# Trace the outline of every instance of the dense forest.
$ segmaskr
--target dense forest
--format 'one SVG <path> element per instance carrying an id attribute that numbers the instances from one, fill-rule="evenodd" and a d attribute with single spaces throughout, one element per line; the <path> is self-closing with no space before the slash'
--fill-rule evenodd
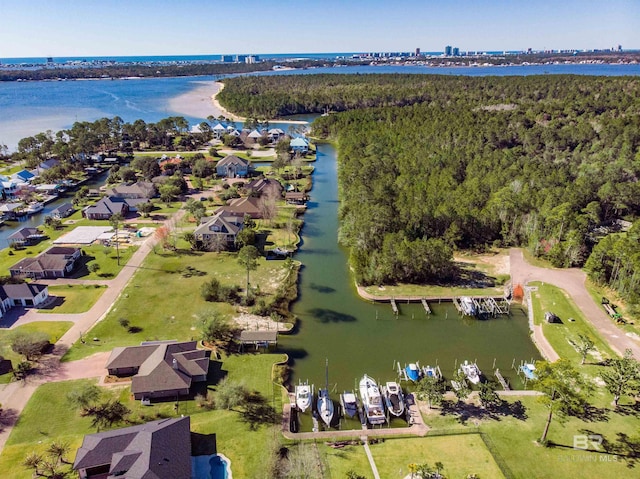
<path id="1" fill-rule="evenodd" d="M 640 78 L 624 77 L 546 76 L 518 77 L 453 77 L 422 75 L 315 75 L 268 78 L 239 78 L 225 81 L 229 108 L 260 115 L 349 110 L 320 117 L 313 123 L 313 135 L 338 140 L 341 201 L 341 241 L 351 248 L 351 263 L 358 281 L 367 284 L 396 282 L 440 281 L 456 275 L 451 259 L 453 250 L 516 245 L 526 246 L 558 266 L 582 266 L 608 227 L 620 219 L 634 220 L 640 211 Z M 603 283 L 623 282 L 626 290 L 637 287 L 634 281 L 621 282 L 621 277 L 633 277 L 640 268 L 640 256 L 615 255 L 598 244 L 593 253 L 607 254 L 611 265 L 605 272 L 590 266 L 593 278 Z M 608 246 L 610 242 L 634 244 L 627 234 L 600 242 Z"/>

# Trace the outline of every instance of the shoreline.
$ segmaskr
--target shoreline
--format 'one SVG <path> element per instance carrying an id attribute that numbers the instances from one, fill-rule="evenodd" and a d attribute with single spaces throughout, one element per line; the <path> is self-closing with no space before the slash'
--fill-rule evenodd
<path id="1" fill-rule="evenodd" d="M 235 122 L 244 122 L 247 118 L 235 114 L 224 108 L 217 99 L 217 96 L 224 87 L 224 83 L 219 81 L 195 81 L 196 87 L 190 91 L 169 99 L 168 106 L 171 111 L 178 114 L 201 118 L 205 121 L 210 115 L 216 118 L 223 116 Z M 292 120 L 268 119 L 269 123 L 274 124 L 296 124 L 307 125 L 308 122 L 300 120 Z"/>

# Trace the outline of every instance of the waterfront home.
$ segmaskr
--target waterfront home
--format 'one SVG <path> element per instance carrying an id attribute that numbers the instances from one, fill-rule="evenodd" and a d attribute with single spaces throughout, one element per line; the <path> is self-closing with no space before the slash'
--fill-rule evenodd
<path id="1" fill-rule="evenodd" d="M 251 143 L 257 143 L 263 136 L 263 134 L 257 130 L 252 130 L 247 136 L 248 141 Z"/>
<path id="2" fill-rule="evenodd" d="M 128 479 L 191 479 L 191 443 L 190 418 L 186 417 L 162 419 L 134 426 L 86 435 L 83 440 L 82 446 L 78 449 L 73 466 L 81 479 L 103 479 L 120 477 Z"/>
<path id="3" fill-rule="evenodd" d="M 30 227 L 24 227 L 15 232 L 7 237 L 8 245 L 14 247 L 20 247 L 25 246 L 32 245 L 38 242 L 46 236 L 41 231 L 36 228 Z"/>
<path id="4" fill-rule="evenodd" d="M 268 178 L 258 178 L 260 179 L 253 180 L 247 183 L 244 187 L 245 191 L 247 191 L 250 196 L 258 196 L 258 197 L 267 192 L 271 192 L 278 198 L 280 198 L 284 189 L 280 182 L 274 179 Z"/>
<path id="5" fill-rule="evenodd" d="M 5 200 L 9 198 L 14 198 L 16 194 L 20 189 L 19 183 L 6 177 L 2 177 L 1 183 L 2 189 L 2 199 Z"/>
<path id="6" fill-rule="evenodd" d="M 229 155 L 219 161 L 216 166 L 216 172 L 218 176 L 230 178 L 245 177 L 249 175 L 253 170 L 253 168 L 250 161 L 238 157 L 234 155 Z"/>
<path id="7" fill-rule="evenodd" d="M 14 219 L 23 214 L 24 212 L 24 203 L 7 203 L 0 205 L 0 214 L 5 217 L 9 219 Z"/>
<path id="8" fill-rule="evenodd" d="M 38 164 L 38 168 L 42 170 L 47 170 L 51 169 L 60 164 L 60 161 L 54 158 L 50 158 Z"/>
<path id="9" fill-rule="evenodd" d="M 299 137 L 291 140 L 290 145 L 291 150 L 295 153 L 306 154 L 309 149 L 309 142 L 305 138 Z"/>
<path id="10" fill-rule="evenodd" d="M 235 243 L 237 235 L 242 229 L 244 225 L 244 217 L 223 210 L 217 212 L 213 217 L 209 217 L 201 219 L 201 225 L 193 232 L 197 241 L 201 242 L 206 249 L 211 249 L 211 246 L 217 244 L 224 244 L 228 247 L 232 247 Z"/>
<path id="11" fill-rule="evenodd" d="M 51 217 L 58 220 L 65 218 L 71 215 L 75 210 L 74 206 L 70 203 L 64 203 L 50 212 L 49 215 Z"/>
<path id="12" fill-rule="evenodd" d="M 271 143 L 276 143 L 285 136 L 285 132 L 282 129 L 278 128 L 268 129 L 267 136 L 268 138 Z"/>
<path id="13" fill-rule="evenodd" d="M 53 246 L 36 257 L 28 257 L 21 260 L 9 268 L 11 277 L 17 277 L 37 279 L 52 279 L 65 277 L 74 270 L 77 262 L 83 254 L 80 248 L 72 247 Z"/>
<path id="14" fill-rule="evenodd" d="M 190 395 L 192 384 L 206 381 L 209 365 L 209 351 L 198 350 L 196 341 L 185 342 L 169 341 L 144 342 L 139 346 L 114 348 L 105 367 L 111 375 L 120 377 L 127 376 L 132 376 L 131 391 L 135 399 L 148 400 L 160 398 L 174 398 Z"/>
<path id="15" fill-rule="evenodd" d="M 228 205 L 220 207 L 214 211 L 215 213 L 223 211 L 231 215 L 242 217 L 248 215 L 253 219 L 259 219 L 263 217 L 262 210 L 260 206 L 260 199 L 253 197 L 245 197 L 241 198 L 236 198 L 229 201 Z"/>
<path id="16" fill-rule="evenodd" d="M 218 140 L 221 140 L 224 135 L 226 134 L 227 130 L 222 124 L 218 122 L 213 126 L 211 130 L 213 134 L 213 137 Z"/>
<path id="17" fill-rule="evenodd" d="M 108 220 L 115 214 L 121 214 L 124 218 L 130 212 L 130 206 L 125 198 L 111 197 L 103 197 L 96 204 L 86 207 L 83 211 L 83 216 L 91 220 Z"/>

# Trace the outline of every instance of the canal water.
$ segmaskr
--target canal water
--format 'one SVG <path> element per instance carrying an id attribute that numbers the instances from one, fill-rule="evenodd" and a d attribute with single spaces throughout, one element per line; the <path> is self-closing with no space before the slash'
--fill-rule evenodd
<path id="1" fill-rule="evenodd" d="M 295 258 L 303 263 L 299 285 L 299 298 L 291 307 L 299 319 L 295 334 L 279 337 L 279 347 L 289 354 L 293 364 L 293 383 L 307 380 L 319 387 L 325 387 L 325 358 L 329 364 L 329 386 L 336 401 L 343 390 L 357 389 L 357 382 L 366 373 L 381 383 L 397 379 L 394 362 L 406 363 L 418 361 L 423 365 L 439 365 L 444 375 L 450 379 L 457 365 L 464 360 L 474 360 L 486 375 L 492 379 L 494 369 L 499 368 L 515 389 L 523 386 L 512 367 L 520 362 L 540 359 L 540 355 L 530 339 L 526 314 L 519 308 L 512 308 L 511 316 L 487 320 L 465 319 L 460 317 L 451 303 L 431 304 L 433 314 L 427 316 L 421 304 L 399 304 L 400 315 L 396 318 L 389 304 L 375 304 L 362 300 L 357 294 L 348 266 L 348 252 L 338 245 L 338 199 L 336 150 L 329 144 L 319 144 L 318 159 L 315 163 L 314 182 L 302 232 L 303 243 Z"/>

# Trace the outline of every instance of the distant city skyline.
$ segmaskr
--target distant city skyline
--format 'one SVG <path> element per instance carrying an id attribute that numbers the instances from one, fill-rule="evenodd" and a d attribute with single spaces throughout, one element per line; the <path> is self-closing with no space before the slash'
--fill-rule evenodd
<path id="1" fill-rule="evenodd" d="M 613 48 L 640 49 L 640 0 L 531 0 L 527 2 L 515 2 L 511 0 L 386 1 L 284 0 L 272 5 L 256 0 L 240 2 L 219 2 L 207 0 L 183 0 L 179 2 L 164 0 L 56 0 L 0 0 L 3 22 L 0 31 L 0 58 L 37 57 L 180 55 L 354 52 L 410 52 L 419 47 L 423 52 L 443 51 L 448 44 L 462 51 L 605 49 Z"/>

